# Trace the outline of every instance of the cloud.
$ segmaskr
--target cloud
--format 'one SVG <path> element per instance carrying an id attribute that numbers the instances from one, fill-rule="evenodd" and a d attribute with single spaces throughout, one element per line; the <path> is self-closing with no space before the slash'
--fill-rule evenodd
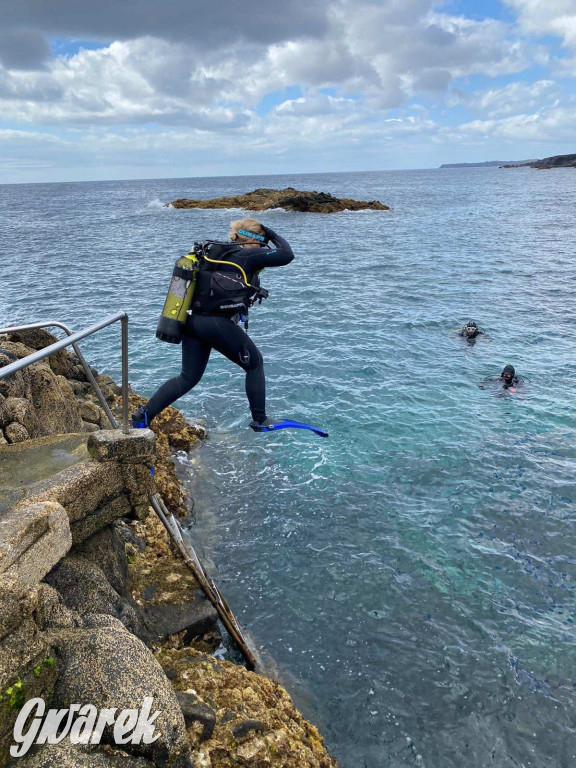
<path id="1" fill-rule="evenodd" d="M 3 3 L 2 20 L 4 29 L 33 26 L 44 35 L 102 41 L 127 40 L 150 36 L 171 41 L 184 41 L 194 50 L 204 50 L 212 46 L 221 47 L 222 42 L 251 41 L 266 44 L 307 35 L 320 36 L 326 29 L 328 3 L 305 0 L 285 0 L 281 3 L 272 3 L 267 0 L 221 0 L 214 2 L 207 0 L 172 0 L 168 3 L 162 3 L 157 0 L 110 0 L 100 3 L 89 0 L 49 0 L 18 0 Z"/>
<path id="2" fill-rule="evenodd" d="M 507 4 L 517 12 L 519 23 L 526 32 L 538 36 L 551 34 L 561 37 L 566 45 L 576 47 L 576 9 L 573 0 L 504 0 Z"/>
<path id="3" fill-rule="evenodd" d="M 530 113 L 545 107 L 553 108 L 559 104 L 562 93 L 558 85 L 550 80 L 541 80 L 534 83 L 517 82 L 511 83 L 501 88 L 478 91 L 464 99 L 466 106 L 491 118 Z"/>
<path id="4" fill-rule="evenodd" d="M 469 140 L 475 138 L 481 137 L 485 139 L 503 139 L 516 146 L 522 143 L 557 145 L 562 142 L 569 146 L 573 146 L 574 138 L 574 126 L 576 119 L 576 103 L 573 100 L 562 106 L 556 104 L 551 107 L 544 107 L 534 112 L 526 112 L 497 119 L 477 120 L 461 124 L 456 131 L 445 132 L 446 135 L 450 134 L 455 141 Z"/>
<path id="5" fill-rule="evenodd" d="M 339 96 L 365 99 L 374 111 L 395 108 L 421 92 L 443 94 L 454 80 L 478 73 L 490 76 L 522 71 L 542 52 L 514 37 L 512 26 L 496 20 L 480 21 L 433 11 L 433 0 L 388 0 L 380 2 L 342 0 L 322 1 L 289 0 L 280 6 L 253 0 L 241 5 L 234 2 L 185 5 L 179 0 L 160 8 L 154 0 L 126 0 L 100 6 L 86 0 L 55 0 L 47 7 L 38 0 L 25 0 L 9 5 L 4 14 L 5 29 L 34 19 L 35 29 L 27 31 L 31 40 L 21 46 L 22 60 L 17 68 L 8 54 L 0 78 L 0 95 L 5 119 L 41 124 L 70 123 L 179 123 L 188 119 L 206 120 L 207 110 L 226 109 L 227 119 L 217 118 L 215 123 L 226 127 L 247 125 L 247 109 L 254 109 L 265 95 L 292 86 L 316 90 L 331 87 Z M 40 49 L 33 55 L 32 41 L 41 33 L 80 35 L 82 39 L 115 37 L 114 42 L 97 50 L 80 50 L 75 56 L 52 58 L 41 71 L 14 71 L 43 61 Z"/>
<path id="6" fill-rule="evenodd" d="M 50 54 L 49 44 L 39 31 L 28 28 L 15 28 L 9 29 L 5 27 L 0 31 L 0 63 L 9 69 L 24 70 L 35 70 L 43 67 Z"/>
<path id="7" fill-rule="evenodd" d="M 51 131 L 61 141 L 50 145 L 48 153 L 60 163 L 73 162 L 82 155 L 96 166 L 104 156 L 125 164 L 143 162 L 146 153 L 204 159 L 208 154 L 225 159 L 273 157 L 279 162 L 292 154 L 350 158 L 369 148 L 377 159 L 395 147 L 412 151 L 417 146 L 508 137 L 517 129 L 525 137 L 563 136 L 571 106 L 563 101 L 563 91 L 546 75 L 536 83 L 508 81 L 536 65 L 550 66 L 547 47 L 533 36 L 542 33 L 560 35 L 567 46 L 573 41 L 574 0 L 551 0 L 545 8 L 541 0 L 506 0 L 518 13 L 519 24 L 488 18 L 480 20 L 449 12 L 450 6 L 424 0 L 287 0 L 281 5 L 259 0 L 208 2 L 204 0 L 177 0 L 161 6 L 158 0 L 114 0 L 104 5 L 84 0 L 22 0 L 12 3 L 4 1 L 0 37 L 0 113 L 5 124 L 27 126 L 43 148 L 47 144 L 38 128 Z M 469 113 L 459 128 L 443 128 L 438 117 L 432 119 L 422 104 L 434 105 L 434 109 L 458 106 Z M 101 46 L 67 55 L 48 54 L 48 42 L 55 39 L 99 41 Z M 284 90 L 300 95 L 276 104 Z M 0 135 L 2 146 L 16 147 L 14 141 Z M 33 149 L 23 160 L 36 161 Z M 487 84 L 490 78 L 499 78 L 491 88 Z"/>

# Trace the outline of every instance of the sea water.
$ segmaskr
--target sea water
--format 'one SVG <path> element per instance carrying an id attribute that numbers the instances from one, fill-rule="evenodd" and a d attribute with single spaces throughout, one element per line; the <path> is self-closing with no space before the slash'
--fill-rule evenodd
<path id="1" fill-rule="evenodd" d="M 172 210 L 162 204 L 180 197 L 205 198 L 287 185 L 389 204 L 392 211 L 324 215 L 269 211 L 261 218 L 290 241 L 297 257 L 287 268 L 266 270 L 262 278 L 271 298 L 252 312 L 250 332 L 265 358 L 269 415 L 310 421 L 331 432 L 327 441 L 304 431 L 257 435 L 250 431 L 242 372 L 214 352 L 202 383 L 178 404 L 189 418 L 205 423 L 211 436 L 184 468 L 195 499 L 193 537 L 213 563 L 223 592 L 307 717 L 317 724 L 343 768 L 392 766 L 550 768 L 576 765 L 575 541 L 576 269 L 574 220 L 576 175 L 573 170 L 456 169 L 452 170 L 0 186 L 1 323 L 53 318 L 79 329 L 122 308 L 130 314 L 130 382 L 146 396 L 179 368 L 180 348 L 155 341 L 154 332 L 174 261 L 201 238 L 226 238 L 230 220 L 244 216 L 241 210 Z M 82 344 L 90 363 L 120 378 L 119 327 L 113 327 Z M 510 362 L 527 381 L 518 392 L 500 397 L 477 385 Z M 472 317 L 487 333 L 470 345 L 453 332 Z"/>

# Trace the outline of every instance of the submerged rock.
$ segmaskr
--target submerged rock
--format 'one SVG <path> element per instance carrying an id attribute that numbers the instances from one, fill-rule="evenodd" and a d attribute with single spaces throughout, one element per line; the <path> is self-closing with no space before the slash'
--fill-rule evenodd
<path id="1" fill-rule="evenodd" d="M 359 201 L 347 198 L 338 198 L 328 193 L 312 191 L 302 191 L 289 187 L 281 190 L 260 188 L 248 193 L 234 196 L 215 198 L 208 200 L 179 199 L 165 205 L 180 209 L 199 208 L 207 209 L 230 208 L 242 208 L 246 210 L 256 211 L 280 208 L 289 211 L 321 213 L 331 213 L 349 210 L 389 210 L 389 206 L 377 201 Z"/>

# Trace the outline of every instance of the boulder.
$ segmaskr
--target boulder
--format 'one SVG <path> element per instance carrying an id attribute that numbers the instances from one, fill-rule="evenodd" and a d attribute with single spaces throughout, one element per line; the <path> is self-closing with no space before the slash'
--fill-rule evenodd
<path id="1" fill-rule="evenodd" d="M 16 422 L 13 422 L 4 428 L 4 434 L 8 443 L 13 444 L 23 442 L 30 439 L 30 435 L 24 426 Z"/>
<path id="2" fill-rule="evenodd" d="M 83 618 L 76 612 L 66 607 L 60 594 L 56 589 L 46 583 L 42 583 L 38 585 L 38 604 L 34 615 L 36 623 L 40 629 L 69 628 L 80 627 L 84 626 Z"/>
<path id="3" fill-rule="evenodd" d="M 0 427 L 4 427 L 8 425 L 12 422 L 16 422 L 23 426 L 31 437 L 37 437 L 39 430 L 39 426 L 36 413 L 30 402 L 26 398 L 10 397 L 6 397 L 0 404 Z"/>
<path id="4" fill-rule="evenodd" d="M 60 434 L 81 431 L 82 426 L 79 407 L 68 381 L 63 377 L 56 377 L 48 366 L 43 364 L 38 364 L 28 368 L 32 393 L 32 402 L 37 412 L 38 419 L 41 425 L 39 433 L 43 435 Z"/>
<path id="5" fill-rule="evenodd" d="M 70 549 L 72 542 L 68 517 L 63 507 L 59 503 L 46 501 L 33 504 L 23 504 L 4 513 L 0 519 L 0 574 L 9 571 L 17 575 L 23 584 L 36 584 L 47 574 Z"/>
<path id="6" fill-rule="evenodd" d="M 79 408 L 67 380 L 63 377 L 55 375 L 46 362 L 42 361 L 33 365 L 4 381 L 5 388 L 0 388 L 0 392 L 6 396 L 24 398 L 30 401 L 34 408 L 38 424 L 37 436 L 81 431 L 81 421 Z M 10 344 L 11 349 L 21 346 L 16 344 Z"/>
<path id="7" fill-rule="evenodd" d="M 8 334 L 9 341 L 21 343 L 32 350 L 40 350 L 54 343 L 58 340 L 56 336 L 43 329 L 32 329 L 15 332 Z M 47 360 L 52 370 L 57 374 L 66 376 L 72 364 L 72 359 L 69 351 L 65 349 L 52 354 Z"/>
<path id="8" fill-rule="evenodd" d="M 5 573 L 0 576 L 0 765 L 6 765 L 12 740 L 14 723 L 18 714 L 19 709 L 26 699 L 38 696 L 46 699 L 50 697 L 57 671 L 57 665 L 49 643 L 44 633 L 39 632 L 35 619 L 35 613 L 39 604 L 39 593 L 37 589 L 23 585 L 14 574 Z"/>
<path id="9" fill-rule="evenodd" d="M 120 520 L 105 527 L 73 548 L 72 554 L 78 555 L 88 562 L 99 566 L 108 582 L 117 593 L 125 598 L 129 593 L 129 576 L 128 561 L 126 551 L 126 542 L 132 540 L 134 536 L 129 526 Z"/>
<path id="10" fill-rule="evenodd" d="M 35 436 L 39 436 L 81 431 L 81 420 L 79 407 L 67 379 L 63 376 L 57 376 L 51 369 L 45 359 L 21 371 L 0 382 L 0 393 L 8 398 L 24 398 L 30 402 L 36 415 L 37 425 Z M 0 353 L 0 367 L 22 357 L 25 357 L 35 351 L 19 343 L 3 341 Z"/>
<path id="11" fill-rule="evenodd" d="M 32 753 L 21 758 L 14 762 L 14 768 L 154 768 L 154 764 L 144 758 L 138 758 L 119 749 L 105 748 L 84 745 L 75 745 L 66 739 L 59 744 L 55 745 L 44 745 Z"/>
<path id="12" fill-rule="evenodd" d="M 96 424 L 98 423 L 101 417 L 101 409 L 98 408 L 98 406 L 88 400 L 84 400 L 84 401 L 80 403 L 80 410 L 81 416 L 84 421 L 89 422 Z"/>
<path id="13" fill-rule="evenodd" d="M 110 708 L 125 709 L 142 707 L 145 698 L 153 697 L 152 712 L 160 712 L 154 724 L 156 734 L 160 733 L 160 738 L 152 744 L 126 745 L 122 749 L 137 756 L 141 756 L 167 768 L 193 768 L 183 715 L 174 692 L 161 667 L 143 643 L 123 628 L 119 622 L 115 622 L 116 626 L 58 630 L 51 635 L 61 670 L 54 693 L 53 706 L 67 707 L 76 702 L 92 703 L 97 709 Z M 108 725 L 102 736 L 102 743 L 113 744 L 113 733 Z"/>
<path id="14" fill-rule="evenodd" d="M 115 401 L 116 397 L 120 396 L 122 391 L 120 386 L 107 374 L 101 374 L 96 376 L 96 380 L 108 402 L 111 404 Z"/>
<path id="15" fill-rule="evenodd" d="M 266 210 L 280 208 L 289 211 L 321 213 L 332 213 L 347 210 L 389 210 L 388 206 L 378 201 L 359 201 L 347 198 L 337 198 L 328 193 L 312 191 L 300 191 L 290 187 L 280 190 L 265 188 L 260 188 L 248 193 L 227 197 L 221 197 L 208 200 L 179 199 L 165 205 L 175 208 L 202 208 L 206 209 L 229 208 L 241 208 L 252 211 Z"/>
<path id="16" fill-rule="evenodd" d="M 59 592 L 66 607 L 82 617 L 91 614 L 105 614 L 121 621 L 127 629 L 139 635 L 144 634 L 139 614 L 133 604 L 125 598 L 120 596 L 108 582 L 102 570 L 96 565 L 77 555 L 69 555 L 62 560 L 46 577 L 45 581 Z"/>
<path id="17" fill-rule="evenodd" d="M 31 395 L 31 391 L 28 370 L 19 371 L 5 379 L 0 380 L 0 394 L 6 397 L 20 397 L 29 399 Z M 32 353 L 34 350 L 18 344 L 2 339 L 0 342 L 0 368 L 4 367 L 14 362 L 20 358 Z"/>

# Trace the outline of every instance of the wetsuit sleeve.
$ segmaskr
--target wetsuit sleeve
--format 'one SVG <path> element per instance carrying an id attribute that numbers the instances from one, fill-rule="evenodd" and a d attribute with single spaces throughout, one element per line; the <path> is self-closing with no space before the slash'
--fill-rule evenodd
<path id="1" fill-rule="evenodd" d="M 287 241 L 268 227 L 264 227 L 264 231 L 266 236 L 273 246 L 273 249 L 259 249 L 248 256 L 247 263 L 250 269 L 257 270 L 269 267 L 273 267 L 284 266 L 290 263 L 294 258 L 294 254 L 291 247 Z"/>

